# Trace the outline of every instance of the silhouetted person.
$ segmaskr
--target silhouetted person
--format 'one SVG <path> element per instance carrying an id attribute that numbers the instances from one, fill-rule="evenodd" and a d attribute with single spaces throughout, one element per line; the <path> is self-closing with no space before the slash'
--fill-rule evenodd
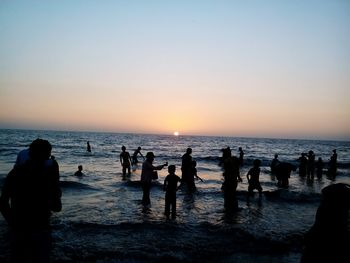
<path id="1" fill-rule="evenodd" d="M 50 262 L 51 239 L 50 216 L 52 211 L 57 212 L 61 211 L 61 192 L 59 184 L 59 168 L 57 163 L 54 159 L 50 159 L 52 146 L 47 140 L 38 139 L 32 142 L 29 148 L 29 159 L 22 164 L 14 167 L 9 173 L 5 181 L 0 199 L 0 208 L 1 212 L 11 229 L 12 234 L 11 255 L 12 257 L 11 262 Z"/>
<path id="2" fill-rule="evenodd" d="M 188 184 L 189 182 L 188 188 L 189 186 L 189 191 L 192 193 L 196 191 L 195 179 L 197 179 L 203 182 L 203 179 L 198 176 L 197 167 L 196 169 L 197 163 L 194 159 L 192 162 L 192 164 L 191 171 Z"/>
<path id="3" fill-rule="evenodd" d="M 192 150 L 191 148 L 187 148 L 186 152 L 182 157 L 182 163 L 181 168 L 182 174 L 181 179 L 182 183 L 186 184 L 188 188 L 191 183 L 191 179 L 192 163 L 192 158 L 191 153 L 192 155 Z"/>
<path id="4" fill-rule="evenodd" d="M 322 199 L 317 211 L 314 224 L 309 231 L 305 234 L 304 243 L 304 249 L 301 263 L 327 262 L 348 263 L 349 259 L 350 230 L 349 225 L 350 195 L 350 185 L 339 183 L 337 184 L 330 185 L 322 189 Z"/>
<path id="5" fill-rule="evenodd" d="M 244 153 L 241 146 L 240 148 L 239 146 L 239 162 L 240 166 L 243 166 L 244 162 Z"/>
<path id="6" fill-rule="evenodd" d="M 87 152 L 91 152 L 91 147 L 89 141 L 87 141 Z"/>
<path id="7" fill-rule="evenodd" d="M 141 152 L 141 147 L 138 147 L 134 152 L 132 156 L 132 164 L 135 165 L 138 163 L 138 159 L 137 156 L 140 155 L 143 159 L 144 161 L 145 159 Z"/>
<path id="8" fill-rule="evenodd" d="M 337 168 L 337 153 L 335 148 L 333 151 L 333 153 L 331 157 L 329 162 L 328 175 L 333 178 L 337 177 L 336 176 Z"/>
<path id="9" fill-rule="evenodd" d="M 323 161 L 321 157 L 319 157 L 317 162 L 316 163 L 316 171 L 317 177 L 318 179 L 322 178 L 323 171 L 324 165 Z"/>
<path id="10" fill-rule="evenodd" d="M 81 165 L 78 166 L 78 171 L 76 171 L 74 175 L 80 177 L 84 175 L 82 171 L 83 170 L 83 166 Z"/>
<path id="11" fill-rule="evenodd" d="M 158 166 L 154 166 L 153 163 L 155 157 L 153 153 L 154 152 L 148 152 L 146 155 L 146 159 L 143 163 L 142 166 L 141 179 L 141 183 L 143 191 L 142 205 L 146 206 L 150 205 L 150 192 L 151 184 L 154 173 L 154 171 L 160 170 L 167 166 L 167 163 Z"/>
<path id="12" fill-rule="evenodd" d="M 130 169 L 131 165 L 131 158 L 129 152 L 126 151 L 126 147 L 124 146 L 122 146 L 122 153 L 120 155 L 120 162 L 122 166 L 122 170 L 123 176 L 124 178 L 126 175 L 126 170 L 128 170 L 128 175 L 132 174 L 131 173 Z"/>
<path id="13" fill-rule="evenodd" d="M 276 172 L 275 169 L 276 171 L 276 167 L 280 162 L 278 159 L 278 154 L 275 154 L 274 157 L 273 161 L 272 159 L 270 166 L 272 175 L 273 174 L 277 173 Z"/>
<path id="14" fill-rule="evenodd" d="M 258 190 L 259 194 L 259 200 L 261 200 L 262 194 L 262 188 L 259 180 L 260 170 L 261 161 L 258 159 L 257 159 L 253 161 L 253 167 L 248 171 L 247 175 L 247 179 L 249 184 L 248 189 L 248 193 L 247 200 L 249 203 L 249 198 L 252 194 L 253 196 L 253 190 L 256 189 Z"/>
<path id="15" fill-rule="evenodd" d="M 294 165 L 290 163 L 286 162 L 280 162 L 276 167 L 276 177 L 278 181 L 278 186 L 281 187 L 288 188 L 289 184 L 289 179 L 292 171 L 296 171 L 297 167 Z"/>
<path id="16" fill-rule="evenodd" d="M 165 214 L 168 219 L 170 215 L 170 208 L 171 206 L 172 214 L 172 218 L 175 219 L 176 215 L 176 192 L 178 189 L 178 183 L 182 180 L 175 173 L 176 169 L 175 165 L 171 165 L 167 168 L 169 173 L 166 177 L 164 181 L 164 191 L 166 191 L 165 198 Z"/>
<path id="17" fill-rule="evenodd" d="M 299 174 L 301 177 L 305 177 L 307 173 L 307 169 L 308 161 L 306 153 L 302 153 L 300 158 L 298 159 L 299 163 Z"/>
<path id="18" fill-rule="evenodd" d="M 231 155 L 231 150 L 229 149 L 225 149 L 226 153 L 225 154 L 226 158 L 224 161 L 224 181 L 223 185 L 224 195 L 224 206 L 227 212 L 228 211 L 238 211 L 238 202 L 236 196 L 236 191 L 238 183 L 238 181 L 242 182 L 242 180 L 240 176 L 240 170 L 239 159 L 236 157 Z"/>
<path id="19" fill-rule="evenodd" d="M 307 175 L 308 179 L 312 179 L 312 180 L 314 179 L 315 167 L 315 156 L 314 152 L 310 150 L 308 153 L 307 158 L 308 156 L 307 169 Z"/>
<path id="20" fill-rule="evenodd" d="M 224 162 L 226 159 L 226 158 L 230 157 L 228 155 L 229 151 L 230 153 L 231 151 L 230 147 L 226 147 L 228 148 L 223 148 L 221 149 L 222 155 L 222 157 L 220 159 L 219 166 L 223 166 Z"/>

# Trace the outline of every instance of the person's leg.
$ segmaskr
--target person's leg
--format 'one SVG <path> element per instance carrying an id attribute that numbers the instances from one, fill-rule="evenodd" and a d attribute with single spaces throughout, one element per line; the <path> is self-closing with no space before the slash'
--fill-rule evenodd
<path id="1" fill-rule="evenodd" d="M 176 217 L 176 192 L 173 196 L 172 205 L 171 203 L 172 207 L 172 218 L 175 219 Z"/>
<path id="2" fill-rule="evenodd" d="M 170 215 L 170 202 L 168 197 L 166 195 L 165 204 L 165 214 L 168 219 Z"/>
<path id="3" fill-rule="evenodd" d="M 143 183 L 142 185 L 143 193 L 142 204 L 145 206 L 150 204 L 150 184 L 148 183 Z"/>
<path id="4" fill-rule="evenodd" d="M 33 233 L 31 239 L 32 243 L 32 262 L 45 263 L 51 262 L 50 261 L 50 255 L 52 244 L 52 239 L 51 232 L 49 231 L 39 231 L 41 232 Z"/>

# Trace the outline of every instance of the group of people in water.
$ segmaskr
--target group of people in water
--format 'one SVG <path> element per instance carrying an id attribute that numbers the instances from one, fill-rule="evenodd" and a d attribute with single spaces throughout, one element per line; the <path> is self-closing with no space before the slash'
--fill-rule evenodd
<path id="1" fill-rule="evenodd" d="M 181 178 L 175 174 L 176 166 L 171 164 L 168 168 L 168 175 L 164 181 L 165 201 L 165 216 L 170 217 L 170 207 L 172 207 L 172 217 L 176 218 L 176 191 L 182 186 L 186 186 L 188 191 L 192 193 L 196 191 L 195 179 L 203 181 L 197 174 L 197 163 L 191 156 L 192 152 L 192 148 L 187 148 L 186 152 L 181 159 Z M 219 164 L 223 170 L 224 181 L 222 185 L 222 189 L 224 194 L 224 207 L 229 211 L 238 211 L 238 203 L 236 197 L 236 192 L 238 183 L 243 181 L 240 175 L 240 170 L 244 163 L 244 152 L 241 146 L 238 149 L 238 157 L 233 155 L 230 147 L 222 148 L 222 156 Z M 311 149 L 308 153 L 302 153 L 299 159 L 299 167 L 289 162 L 281 162 L 278 158 L 278 154 L 276 154 L 270 164 L 271 174 L 275 176 L 279 187 L 286 188 L 289 186 L 289 179 L 292 172 L 298 169 L 300 177 L 306 177 L 310 180 L 314 179 L 315 170 L 318 178 L 322 177 L 324 165 L 320 157 L 316 163 L 314 153 Z M 153 166 L 155 156 L 153 152 L 148 152 L 144 158 L 141 152 L 142 147 L 138 147 L 131 156 L 123 144 L 119 160 L 121 165 L 123 178 L 131 174 L 131 166 L 139 164 L 138 155 L 143 158 L 141 177 L 141 183 L 143 192 L 142 203 L 144 207 L 150 206 L 150 191 L 153 180 L 158 179 L 157 171 L 162 169 L 168 165 L 167 161 L 164 165 Z M 259 180 L 260 172 L 261 160 L 255 159 L 246 176 L 248 184 L 247 204 L 249 202 L 254 190 L 258 190 L 260 204 L 263 190 Z M 335 177 L 337 166 L 337 155 L 336 150 L 333 150 L 333 154 L 330 159 L 328 173 L 330 176 Z M 75 175 L 82 176 L 82 166 L 78 165 L 78 170 Z M 88 141 L 88 150 L 92 151 Z"/>

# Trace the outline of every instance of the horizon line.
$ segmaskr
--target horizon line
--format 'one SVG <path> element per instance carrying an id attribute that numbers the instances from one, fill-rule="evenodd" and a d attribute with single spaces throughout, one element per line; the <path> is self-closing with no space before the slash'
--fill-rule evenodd
<path id="1" fill-rule="evenodd" d="M 209 134 L 211 135 L 189 134 L 184 134 L 180 133 L 177 137 L 217 137 L 232 138 L 255 139 L 264 139 L 287 140 L 295 140 L 318 141 L 329 141 L 346 142 L 350 142 L 350 138 L 324 138 L 326 137 L 321 138 L 293 137 L 283 137 L 255 136 L 229 135 L 217 135 Z M 148 135 L 160 136 L 164 136 L 175 137 L 175 135 L 162 133 L 152 132 L 115 131 L 88 130 L 72 130 L 68 129 L 46 128 L 18 128 L 20 127 L 12 128 L 8 128 L 0 127 L 0 130 L 8 130 L 31 131 L 38 131 L 61 132 L 75 132 L 80 133 L 78 132 L 89 133 L 101 133 L 124 134 Z"/>

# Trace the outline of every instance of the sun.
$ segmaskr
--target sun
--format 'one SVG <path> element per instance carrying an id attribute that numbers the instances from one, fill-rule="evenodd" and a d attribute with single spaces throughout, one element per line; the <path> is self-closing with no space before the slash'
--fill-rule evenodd
<path id="1" fill-rule="evenodd" d="M 175 135 L 173 136 L 179 136 L 179 132 L 177 131 L 176 130 L 173 134 Z"/>

